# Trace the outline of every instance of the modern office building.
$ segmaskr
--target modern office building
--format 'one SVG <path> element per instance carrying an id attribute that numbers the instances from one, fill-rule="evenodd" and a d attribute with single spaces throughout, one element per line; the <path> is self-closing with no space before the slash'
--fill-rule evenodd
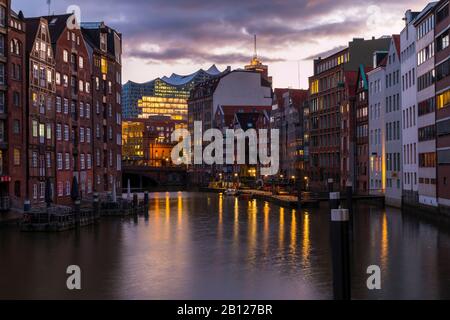
<path id="1" fill-rule="evenodd" d="M 436 127 L 437 169 L 437 199 L 440 209 L 448 213 L 450 208 L 450 40 L 450 26 L 449 5 L 449 1 L 440 1 L 435 7 L 435 63 L 436 81 L 435 85 L 436 95 Z"/>
<path id="2" fill-rule="evenodd" d="M 171 140 L 171 135 L 175 129 L 185 128 L 185 122 L 174 120 L 169 117 L 159 116 L 146 119 L 140 119 L 123 121 L 122 128 L 123 149 L 122 154 L 125 164 L 137 164 L 155 167 L 170 165 L 172 163 L 170 153 L 175 144 Z"/>
<path id="3" fill-rule="evenodd" d="M 137 119 L 139 114 L 139 110 L 137 106 L 139 100 L 144 96 L 152 96 L 154 89 L 154 80 L 143 83 L 138 83 L 130 81 L 123 85 L 122 90 L 122 111 L 124 119 Z"/>
<path id="4" fill-rule="evenodd" d="M 436 2 L 430 4 L 418 15 L 414 21 L 414 25 L 416 30 L 416 40 L 417 70 L 416 74 L 417 88 L 417 112 L 412 105 L 412 110 L 405 112 L 405 122 L 409 127 L 417 125 L 418 133 L 417 155 L 418 157 L 418 183 L 419 203 L 426 205 L 437 207 L 436 178 L 436 148 L 435 127 L 436 123 L 435 100 L 435 62 L 434 58 L 435 48 L 435 41 L 434 30 L 435 20 L 434 9 Z M 411 154 L 415 156 L 415 152 L 410 150 Z"/>
<path id="5" fill-rule="evenodd" d="M 311 131 L 309 153 L 310 151 L 310 162 L 308 175 L 312 189 L 326 189 L 327 179 L 333 179 L 336 186 L 341 186 L 346 184 L 341 177 L 341 165 L 348 163 L 349 167 L 354 165 L 349 160 L 341 158 L 341 106 L 349 110 L 351 101 L 354 97 L 356 80 L 355 75 L 362 64 L 365 68 L 372 65 L 373 52 L 381 50 L 387 50 L 390 42 L 389 38 L 372 39 L 371 40 L 353 39 L 346 48 L 325 58 L 314 59 L 314 75 L 309 78 L 310 92 L 310 113 Z M 348 123 L 348 130 L 353 130 L 352 126 Z"/>
<path id="6" fill-rule="evenodd" d="M 187 112 L 187 101 L 191 89 L 196 85 L 219 75 L 223 72 L 218 70 L 216 66 L 212 65 L 209 69 L 205 70 L 201 69 L 189 75 L 179 75 L 174 73 L 169 77 L 158 78 L 144 83 L 137 83 L 129 80 L 123 87 L 122 101 L 124 118 L 126 119 L 147 118 L 151 116 L 164 114 L 164 112 L 154 111 L 154 108 L 174 108 L 178 109 L 178 104 L 183 104 L 183 111 L 182 116 L 186 118 Z"/>

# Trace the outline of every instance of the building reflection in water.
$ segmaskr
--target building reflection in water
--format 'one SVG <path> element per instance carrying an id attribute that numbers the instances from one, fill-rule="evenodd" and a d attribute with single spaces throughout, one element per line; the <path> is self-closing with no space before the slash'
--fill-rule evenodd
<path id="1" fill-rule="evenodd" d="M 302 257 L 303 263 L 305 267 L 309 266 L 310 245 L 310 226 L 309 213 L 310 212 L 306 211 L 303 214 L 303 220 L 302 241 Z"/>
<path id="2" fill-rule="evenodd" d="M 179 192 L 177 194 L 177 206 L 178 228 L 180 229 L 182 225 L 183 207 L 183 201 L 182 194 L 183 193 Z"/>
<path id="3" fill-rule="evenodd" d="M 386 212 L 384 211 L 382 216 L 381 233 L 381 245 L 380 256 L 381 266 L 382 270 L 385 270 L 387 266 L 388 262 L 389 249 L 388 228 L 388 224 Z"/>
<path id="4" fill-rule="evenodd" d="M 280 212 L 279 210 L 280 215 L 279 222 L 279 247 L 281 251 L 283 251 L 284 241 L 284 213 L 285 209 L 282 207 L 280 207 Z"/>
<path id="5" fill-rule="evenodd" d="M 228 197 L 219 198 L 196 193 L 172 193 L 168 195 L 163 192 L 150 194 L 149 223 L 134 224 L 128 219 L 103 219 L 100 224 L 73 232 L 37 234 L 20 233 L 16 228 L 3 227 L 0 232 L 0 280 L 0 299 L 74 299 L 73 293 L 65 289 L 65 270 L 69 264 L 75 263 L 81 266 L 85 285 L 75 298 L 88 299 L 298 299 L 330 299 L 332 290 L 331 257 L 328 233 L 322 231 L 329 225 L 329 211 L 325 208 L 314 208 L 304 212 L 281 208 L 273 204 Z M 450 295 L 449 278 L 450 262 L 448 255 L 450 240 L 448 228 L 437 227 L 413 216 L 391 208 L 385 209 L 361 203 L 355 216 L 355 236 L 352 266 L 352 296 L 356 299 L 448 299 Z M 366 289 L 367 265 L 378 264 L 382 269 L 382 290 L 377 293 Z M 217 224 L 222 232 L 222 241 L 218 241 Z"/>
<path id="6" fill-rule="evenodd" d="M 235 197 L 234 202 L 234 212 L 233 231 L 233 245 L 235 248 L 236 250 L 239 246 L 239 204 L 238 199 L 239 198 Z"/>
<path id="7" fill-rule="evenodd" d="M 268 201 L 264 202 L 264 206 L 263 210 L 264 216 L 264 224 L 263 239 L 263 243 L 264 253 L 266 254 L 268 253 L 269 239 L 269 217 L 270 207 Z"/>
<path id="8" fill-rule="evenodd" d="M 291 215 L 291 223 L 290 242 L 290 251 L 292 255 L 293 258 L 295 258 L 296 249 L 297 243 L 296 245 L 297 237 L 297 229 L 296 214 L 296 210 L 292 210 Z"/>
<path id="9" fill-rule="evenodd" d="M 218 203 L 218 210 L 219 214 L 218 223 L 218 240 L 219 244 L 221 244 L 223 237 L 223 193 L 221 193 L 219 194 Z"/>
<path id="10" fill-rule="evenodd" d="M 249 261 L 253 262 L 255 259 L 256 254 L 257 238 L 257 203 L 256 199 L 254 199 L 248 202 L 248 249 Z"/>

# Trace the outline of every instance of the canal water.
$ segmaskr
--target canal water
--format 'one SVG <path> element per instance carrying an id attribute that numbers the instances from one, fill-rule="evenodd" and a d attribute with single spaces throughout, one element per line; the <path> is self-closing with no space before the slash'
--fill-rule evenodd
<path id="1" fill-rule="evenodd" d="M 325 203 L 321 209 L 309 209 L 300 212 L 257 200 L 247 200 L 213 194 L 175 193 L 151 193 L 149 217 L 102 219 L 100 224 L 79 230 L 53 234 L 39 233 L 21 233 L 14 227 L 0 228 L 0 299 L 17 299 L 28 298 L 85 299 L 332 299 L 332 282 L 329 231 L 329 214 Z M 352 272 L 352 298 L 358 299 L 450 299 L 450 230 L 446 227 L 427 223 L 399 210 L 360 204 L 355 209 Z M 66 267 L 77 264 L 81 269 L 81 291 L 69 291 L 66 287 Z M 369 265 L 378 265 L 381 269 L 381 290 L 368 291 L 366 284 L 367 277 L 366 270 Z"/>

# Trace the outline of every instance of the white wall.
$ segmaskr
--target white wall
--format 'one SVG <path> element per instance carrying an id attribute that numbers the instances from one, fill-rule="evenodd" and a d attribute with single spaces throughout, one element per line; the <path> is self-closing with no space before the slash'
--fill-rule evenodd
<path id="1" fill-rule="evenodd" d="M 212 114 L 215 114 L 218 106 L 272 106 L 271 88 L 261 86 L 261 75 L 255 72 L 239 71 L 234 71 L 223 77 L 220 81 L 214 93 L 213 106 L 213 110 Z"/>
<path id="2" fill-rule="evenodd" d="M 404 28 L 400 35 L 401 39 L 401 58 L 401 76 L 402 78 L 414 70 L 414 83 L 410 86 L 404 88 L 402 87 L 401 99 L 402 103 L 402 115 L 410 110 L 415 110 L 414 116 L 416 120 L 416 125 L 407 126 L 402 117 L 402 142 L 403 146 L 402 150 L 403 154 L 403 190 L 406 191 L 418 192 L 418 161 L 417 152 L 413 156 L 413 158 L 408 161 L 404 150 L 410 148 L 414 151 L 414 145 L 417 151 L 418 140 L 417 117 L 418 113 L 417 102 L 417 71 L 416 67 L 417 63 L 417 59 L 415 46 L 416 32 L 415 26 L 411 23 Z"/>

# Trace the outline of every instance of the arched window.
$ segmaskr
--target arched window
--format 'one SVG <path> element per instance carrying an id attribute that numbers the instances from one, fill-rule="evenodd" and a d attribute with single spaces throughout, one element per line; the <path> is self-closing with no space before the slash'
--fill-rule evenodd
<path id="1" fill-rule="evenodd" d="M 20 55 L 22 50 L 21 49 L 21 42 L 19 40 L 15 39 L 16 41 L 16 46 L 15 53 L 18 55 Z"/>
<path id="2" fill-rule="evenodd" d="M 21 53 L 21 42 L 17 39 L 12 39 L 10 45 L 10 49 L 11 53 L 13 53 L 17 55 L 20 55 Z"/>

